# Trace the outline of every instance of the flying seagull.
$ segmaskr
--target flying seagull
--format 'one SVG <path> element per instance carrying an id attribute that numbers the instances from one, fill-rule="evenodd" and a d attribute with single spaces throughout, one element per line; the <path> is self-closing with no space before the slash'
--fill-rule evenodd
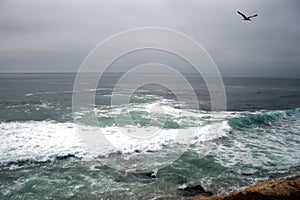
<path id="1" fill-rule="evenodd" d="M 257 16 L 259 15 L 256 14 L 251 16 L 247 16 L 239 11 L 236 12 L 239 14 L 243 17 L 243 20 L 250 21 L 251 21 L 251 19 L 249 19 Z"/>

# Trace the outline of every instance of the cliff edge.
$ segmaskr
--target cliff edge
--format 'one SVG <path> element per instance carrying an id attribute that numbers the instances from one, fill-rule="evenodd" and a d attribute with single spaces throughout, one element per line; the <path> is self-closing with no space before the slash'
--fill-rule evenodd
<path id="1" fill-rule="evenodd" d="M 232 192 L 226 195 L 206 197 L 205 196 L 201 196 L 190 198 L 187 199 L 194 200 L 258 200 L 256 199 L 265 200 L 293 200 L 300 199 L 300 178 L 297 179 L 293 180 L 273 180 L 260 183 L 249 187 L 243 190 Z"/>

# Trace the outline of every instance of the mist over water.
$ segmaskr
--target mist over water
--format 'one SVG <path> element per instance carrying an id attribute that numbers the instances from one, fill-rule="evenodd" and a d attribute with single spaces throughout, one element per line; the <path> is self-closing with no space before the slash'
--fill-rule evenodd
<path id="1" fill-rule="evenodd" d="M 210 98 L 206 85 L 200 78 L 192 74 L 184 74 L 194 88 L 198 98 L 199 110 L 191 109 L 190 94 L 182 92 L 186 98 L 184 104 L 179 104 L 175 95 L 165 87 L 153 84 L 143 85 L 131 97 L 129 106 L 120 104 L 111 105 L 112 88 L 122 74 L 116 73 L 105 74 L 96 91 L 94 110 L 72 114 L 72 93 L 75 74 L 62 73 L 60 74 L 1 74 L 0 101 L 0 174 L 1 180 L 0 199 L 75 198 L 108 198 L 113 199 L 134 197 L 138 199 L 148 198 L 177 198 L 183 195 L 177 190 L 185 185 L 202 185 L 207 191 L 211 191 L 215 194 L 220 194 L 270 178 L 282 178 L 299 176 L 300 168 L 300 81 L 296 79 L 224 78 L 227 97 L 227 109 L 224 120 L 221 116 L 221 112 L 211 111 Z M 96 115 L 100 127 L 117 148 L 107 149 L 97 155 L 91 153 L 81 140 L 74 120 L 79 119 L 84 121 L 87 128 L 92 115 Z M 163 131 L 145 141 L 122 134 L 119 128 L 138 133 L 153 132 L 163 126 Z M 117 170 L 118 166 L 111 168 L 108 163 L 120 164 L 120 169 L 127 164 L 116 162 L 125 159 L 133 161 L 143 158 L 144 170 L 133 167 L 132 163 L 124 170 Z M 174 163 L 166 163 L 166 152 L 176 153 L 184 145 L 190 146 Z M 186 132 L 186 140 L 176 140 L 175 133 L 179 130 Z M 156 178 L 148 177 L 146 171 L 158 169 Z M 134 125 L 128 125 L 127 113 L 131 117 Z M 82 96 L 96 90 L 81 91 Z M 149 156 L 156 155 L 155 163 Z M 123 98 L 123 94 L 118 94 L 117 98 Z M 161 169 L 164 164 L 168 165 Z"/>

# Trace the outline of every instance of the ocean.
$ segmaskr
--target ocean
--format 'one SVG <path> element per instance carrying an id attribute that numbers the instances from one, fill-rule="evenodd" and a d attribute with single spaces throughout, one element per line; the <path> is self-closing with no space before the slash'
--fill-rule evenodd
<path id="1" fill-rule="evenodd" d="M 291 178 L 300 176 L 300 79 L 258 78 L 237 78 L 223 77 L 227 99 L 227 111 L 211 111 L 211 101 L 209 93 L 201 78 L 192 74 L 183 74 L 193 87 L 198 99 L 199 110 L 191 108 L 191 96 L 184 89 L 180 92 L 185 98 L 183 104 L 179 104 L 176 96 L 168 88 L 153 84 L 147 84 L 137 89 L 131 96 L 129 104 L 111 104 L 111 97 L 114 86 L 122 73 L 109 73 L 102 77 L 96 90 L 82 91 L 83 96 L 95 91 L 95 105 L 92 112 L 73 112 L 72 105 L 73 86 L 76 73 L 2 73 L 0 79 L 0 199 L 178 199 L 193 195 L 184 188 L 201 185 L 205 191 L 211 191 L 214 195 L 222 194 L 254 184 L 261 181 L 277 178 Z M 105 136 L 111 139 L 115 148 L 97 154 L 91 153 L 80 137 L 76 120 L 84 121 L 87 129 L 91 115 L 96 115 L 100 128 L 105 131 Z M 121 127 L 129 132 L 150 131 L 161 129 L 162 133 L 149 138 L 123 137 L 117 129 Z M 175 139 L 176 131 L 184 131 L 191 138 L 179 141 Z M 128 112 L 133 122 L 129 123 L 126 117 Z M 174 81 L 175 86 L 181 88 Z M 122 98 L 122 94 L 115 94 Z"/>

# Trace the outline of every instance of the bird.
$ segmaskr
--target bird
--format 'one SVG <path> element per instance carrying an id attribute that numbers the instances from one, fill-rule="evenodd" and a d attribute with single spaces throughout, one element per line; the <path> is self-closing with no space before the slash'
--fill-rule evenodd
<path id="1" fill-rule="evenodd" d="M 249 19 L 257 16 L 259 15 L 256 14 L 251 16 L 247 16 L 239 11 L 236 12 L 239 14 L 243 17 L 243 20 L 250 21 L 251 21 L 251 19 Z"/>

